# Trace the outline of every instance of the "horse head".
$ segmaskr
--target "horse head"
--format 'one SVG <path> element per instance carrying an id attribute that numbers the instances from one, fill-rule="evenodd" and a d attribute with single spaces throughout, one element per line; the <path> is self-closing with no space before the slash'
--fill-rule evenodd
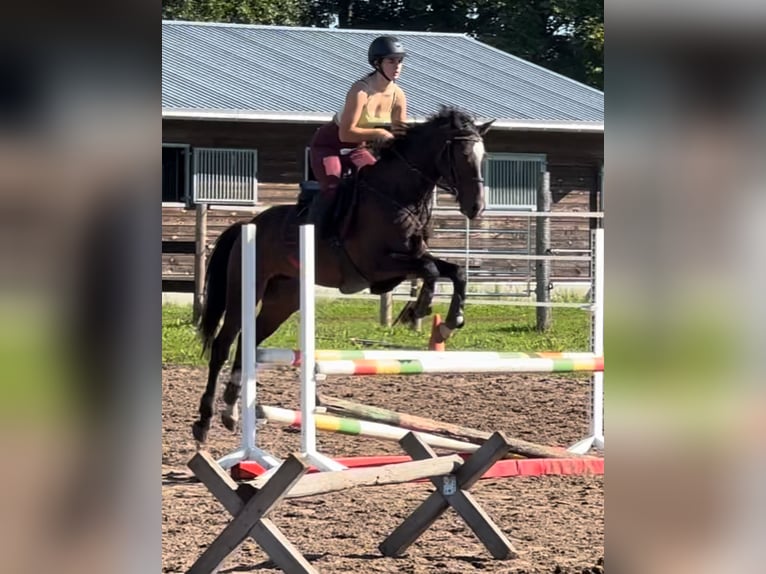
<path id="1" fill-rule="evenodd" d="M 483 212 L 485 205 L 482 171 L 482 163 L 485 152 L 483 137 L 489 129 L 494 120 L 477 126 L 466 112 L 450 107 L 443 107 L 439 112 L 429 117 L 425 123 L 409 127 L 404 135 L 396 138 L 389 147 L 395 155 L 403 156 L 409 165 L 433 184 L 440 179 L 455 197 L 459 205 L 461 213 L 472 220 Z"/>

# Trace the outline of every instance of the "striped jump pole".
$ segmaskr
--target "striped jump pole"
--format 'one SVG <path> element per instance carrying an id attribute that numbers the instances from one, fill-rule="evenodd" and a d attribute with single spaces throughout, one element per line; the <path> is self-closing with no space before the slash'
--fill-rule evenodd
<path id="1" fill-rule="evenodd" d="M 442 351 L 435 355 L 435 351 L 405 350 L 315 350 L 314 355 L 315 361 L 345 361 L 368 360 L 374 361 L 385 360 L 428 360 L 436 358 L 449 360 L 475 362 L 491 361 L 501 359 L 545 359 L 568 360 L 594 360 L 595 354 L 591 352 L 537 352 L 533 353 L 517 352 L 463 351 Z M 302 354 L 300 350 L 269 348 L 258 348 L 257 353 L 257 361 L 260 366 L 271 365 L 300 366 Z"/>
<path id="2" fill-rule="evenodd" d="M 599 371 L 603 370 L 603 357 L 595 356 L 578 359 L 530 358 L 497 358 L 471 362 L 462 358 L 449 358 L 443 357 L 447 352 L 434 352 L 432 357 L 408 360 L 383 359 L 379 360 L 365 359 L 354 360 L 316 361 L 316 369 L 318 373 L 326 375 L 407 375 L 430 374 L 471 373 L 547 373 L 560 372 Z"/>
<path id="3" fill-rule="evenodd" d="M 385 424 L 318 413 L 314 413 L 311 418 L 315 430 L 319 430 L 357 436 L 363 436 L 385 440 L 398 441 L 412 430 Z M 257 412 L 260 418 L 270 421 L 291 426 L 305 431 L 304 419 L 300 412 L 284 408 L 261 405 L 257 407 Z M 474 444 L 427 433 L 418 432 L 418 436 L 429 445 L 435 448 L 440 448 L 456 452 L 470 453 L 479 449 L 480 445 Z"/>

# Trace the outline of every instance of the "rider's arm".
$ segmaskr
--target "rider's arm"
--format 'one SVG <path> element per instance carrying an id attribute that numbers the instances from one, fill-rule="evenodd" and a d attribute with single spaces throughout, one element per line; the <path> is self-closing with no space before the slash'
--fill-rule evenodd
<path id="1" fill-rule="evenodd" d="M 404 91 L 397 85 L 395 89 L 397 90 L 396 99 L 391 113 L 392 121 L 392 131 L 395 133 L 399 133 L 406 129 L 407 115 L 407 103 Z"/>
<path id="2" fill-rule="evenodd" d="M 357 126 L 360 117 L 363 109 L 367 102 L 368 96 L 362 86 L 361 82 L 357 82 L 352 86 L 347 95 L 344 107 L 339 122 L 339 135 L 341 140 L 347 142 L 359 143 L 371 140 L 375 140 L 386 136 L 385 131 L 380 128 L 364 128 Z"/>

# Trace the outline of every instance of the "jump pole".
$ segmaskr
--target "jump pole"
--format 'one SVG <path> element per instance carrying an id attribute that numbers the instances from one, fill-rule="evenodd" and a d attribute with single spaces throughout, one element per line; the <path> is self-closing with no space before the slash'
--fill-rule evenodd
<path id="1" fill-rule="evenodd" d="M 242 412 L 242 442 L 240 448 L 224 456 L 217 462 L 223 469 L 228 469 L 242 461 L 255 461 L 263 467 L 269 469 L 278 467 L 282 461 L 256 446 L 256 339 L 255 332 L 256 310 L 255 298 L 256 286 L 256 226 L 252 224 L 242 226 L 242 295 L 242 379 L 241 390 Z"/>
<path id="2" fill-rule="evenodd" d="M 331 414 L 315 413 L 311 420 L 315 431 L 318 429 L 323 431 L 356 436 L 363 436 L 382 440 L 399 441 L 411 431 L 405 428 L 382 423 L 337 416 Z M 259 405 L 257 409 L 258 414 L 265 420 L 294 427 L 300 427 L 303 432 L 306 426 L 303 422 L 302 413 L 292 410 L 273 406 Z M 460 453 L 471 453 L 479 449 L 481 445 L 441 436 L 430 433 L 418 431 L 418 436 L 427 444 L 435 448 L 441 448 Z"/>
<path id="3" fill-rule="evenodd" d="M 433 351 L 410 350 L 362 350 L 358 349 L 346 350 L 315 349 L 314 356 L 316 361 L 350 361 L 363 360 L 372 361 L 395 360 L 400 361 L 423 360 L 433 360 L 460 361 L 476 363 L 501 359 L 517 359 L 592 360 L 596 359 L 596 355 L 591 352 L 523 352 L 467 351 L 443 351 L 435 355 Z M 302 352 L 298 349 L 258 348 L 257 353 L 258 368 L 265 368 L 276 365 L 298 367 L 301 363 Z"/>
<path id="4" fill-rule="evenodd" d="M 301 425 L 301 451 L 311 464 L 323 471 L 332 471 L 345 470 L 345 466 L 318 452 L 316 445 L 316 425 L 315 421 L 316 393 L 315 335 L 316 329 L 315 302 L 315 238 L 313 225 L 300 225 L 300 346 L 303 356 L 300 372 L 301 384 L 300 402 L 302 422 L 306 423 Z M 253 408 L 253 418 L 256 410 Z"/>
<path id="5" fill-rule="evenodd" d="M 537 358 L 515 359 L 497 359 L 471 363 L 461 358 L 441 358 L 442 352 L 433 351 L 435 356 L 421 359 L 401 360 L 392 359 L 382 360 L 355 360 L 315 361 L 317 373 L 327 375 L 403 375 L 473 373 L 548 373 L 559 372 L 598 371 L 603 369 L 603 357 L 593 357 L 585 359 L 559 359 Z"/>
<path id="6" fill-rule="evenodd" d="M 593 248 L 592 267 L 592 351 L 598 356 L 603 357 L 604 347 L 604 228 L 597 228 L 592 231 L 592 242 Z M 593 446 L 604 450 L 604 387 L 603 370 L 592 374 L 593 387 L 591 429 L 591 435 L 571 446 L 568 450 L 573 453 L 584 454 Z"/>

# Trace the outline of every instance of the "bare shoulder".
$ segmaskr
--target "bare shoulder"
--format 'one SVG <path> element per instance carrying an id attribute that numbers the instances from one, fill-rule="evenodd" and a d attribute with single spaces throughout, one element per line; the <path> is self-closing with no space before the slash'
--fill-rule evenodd
<path id="1" fill-rule="evenodd" d="M 368 97 L 368 93 L 367 91 L 368 87 L 366 82 L 362 79 L 361 79 L 354 82 L 351 86 L 348 92 L 348 97 L 360 97 L 358 96 Z"/>

